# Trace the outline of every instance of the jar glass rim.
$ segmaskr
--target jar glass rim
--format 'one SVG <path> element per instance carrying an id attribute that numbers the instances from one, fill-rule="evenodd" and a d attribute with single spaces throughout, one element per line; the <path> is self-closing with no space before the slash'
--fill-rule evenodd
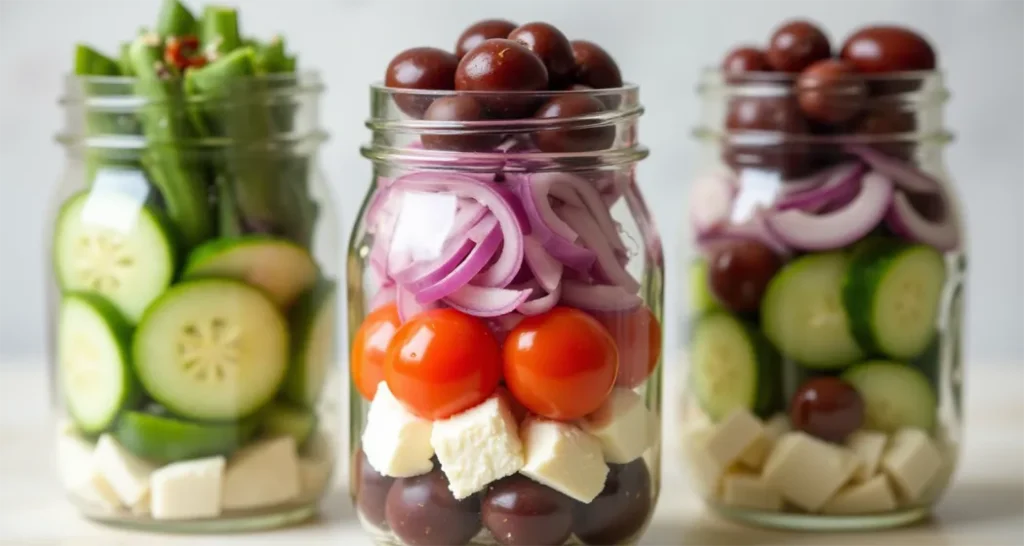
<path id="1" fill-rule="evenodd" d="M 511 96 L 518 97 L 591 96 L 597 97 L 606 96 L 614 96 L 635 94 L 639 92 L 640 85 L 626 81 L 621 87 L 609 88 L 597 88 L 529 91 L 522 90 L 496 91 L 437 90 L 423 89 L 416 89 L 389 87 L 379 81 L 371 84 L 370 88 L 373 93 L 394 96 L 436 98 L 452 96 L 466 96 L 482 98 L 501 97 Z"/>

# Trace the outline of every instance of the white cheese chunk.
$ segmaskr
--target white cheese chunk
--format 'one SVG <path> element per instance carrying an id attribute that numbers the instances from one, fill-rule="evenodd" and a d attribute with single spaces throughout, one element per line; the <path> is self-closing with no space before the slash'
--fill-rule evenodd
<path id="1" fill-rule="evenodd" d="M 684 452 L 689 463 L 689 473 L 699 494 L 706 498 L 714 498 L 718 496 L 720 480 L 726 468 L 707 451 L 707 442 L 715 431 L 714 426 L 709 424 L 696 424 L 684 428 L 683 437 Z"/>
<path id="2" fill-rule="evenodd" d="M 130 510 L 133 515 L 140 516 L 149 516 L 151 513 L 151 503 L 152 487 L 149 494 L 148 494 L 134 506 Z"/>
<path id="3" fill-rule="evenodd" d="M 943 461 L 941 454 L 925 432 L 919 429 L 908 429 L 898 430 L 892 437 L 889 445 L 882 457 L 881 466 L 883 470 L 892 480 L 901 499 L 911 502 L 916 501 L 939 471 Z"/>
<path id="4" fill-rule="evenodd" d="M 381 381 L 378 386 L 377 391 L 368 413 L 367 424 L 362 437 L 362 446 L 368 463 L 382 475 L 393 477 L 409 477 L 424 474 L 432 470 L 434 450 L 431 444 L 432 423 L 413 414 L 404 408 L 387 387 L 386 382 Z"/>
<path id="5" fill-rule="evenodd" d="M 201 459 L 182 461 L 169 464 L 153 472 L 151 479 L 152 487 L 151 491 L 150 510 L 154 519 L 172 520 L 191 519 L 214 517 L 220 514 L 222 505 L 221 501 L 224 485 L 225 457 L 218 456 Z M 275 471 L 267 468 L 268 473 Z"/>
<path id="6" fill-rule="evenodd" d="M 646 407 L 643 398 L 631 389 L 623 388 L 615 388 L 601 407 L 580 421 L 580 427 L 598 439 L 601 443 L 605 461 L 611 463 L 624 464 L 639 458 L 653 442 L 651 426 L 651 414 Z"/>
<path id="7" fill-rule="evenodd" d="M 848 436 L 845 443 L 847 447 L 851 449 L 858 458 L 858 466 L 853 479 L 857 482 L 866 482 L 877 474 L 879 464 L 889 438 L 884 433 L 864 430 L 858 430 Z"/>
<path id="8" fill-rule="evenodd" d="M 740 462 L 749 469 L 756 470 L 760 470 L 779 437 L 791 430 L 790 422 L 787 416 L 783 414 L 779 414 L 774 416 L 763 424 L 763 434 L 748 447 L 740 456 Z"/>
<path id="9" fill-rule="evenodd" d="M 724 468 L 728 467 L 738 460 L 743 453 L 753 445 L 760 441 L 764 435 L 764 430 L 760 420 L 748 411 L 743 409 L 737 409 L 716 425 L 714 431 L 708 439 L 706 447 L 707 452 Z"/>
<path id="10" fill-rule="evenodd" d="M 783 505 L 782 497 L 777 492 L 767 485 L 759 475 L 745 472 L 739 473 L 729 473 L 722 479 L 722 502 L 727 505 L 737 507 L 761 510 L 778 511 L 782 509 Z"/>
<path id="11" fill-rule="evenodd" d="M 866 481 L 847 486 L 839 490 L 836 495 L 825 504 L 821 511 L 827 514 L 844 515 L 880 513 L 896 509 L 896 499 L 885 475 L 878 474 Z"/>
<path id="12" fill-rule="evenodd" d="M 223 506 L 224 510 L 255 508 L 292 501 L 300 495 L 300 485 L 298 461 L 294 436 L 283 436 L 251 445 L 235 453 L 228 462 L 224 473 Z"/>
<path id="13" fill-rule="evenodd" d="M 299 465 L 300 485 L 301 495 L 304 497 L 314 497 L 320 495 L 327 487 L 332 474 L 332 466 L 331 461 L 327 460 L 311 459 L 299 459 Z"/>
<path id="14" fill-rule="evenodd" d="M 110 486 L 124 505 L 131 507 L 143 500 L 150 488 L 149 478 L 151 473 L 155 470 L 155 466 L 145 461 L 126 450 L 111 435 L 103 434 L 98 440 L 93 456 L 93 462 L 95 470 Z"/>
<path id="15" fill-rule="evenodd" d="M 851 477 L 857 467 L 857 457 L 847 449 L 827 443 L 802 432 L 791 432 L 782 436 L 764 464 L 763 477 L 766 483 L 781 494 L 787 500 L 805 510 L 813 512 L 819 510 Z"/>
<path id="16" fill-rule="evenodd" d="M 609 470 L 603 459 L 601 445 L 597 439 L 571 424 L 536 418 L 529 418 L 522 424 L 521 435 L 525 451 L 525 464 L 520 471 L 523 475 L 579 501 L 589 504 L 602 490 Z"/>
<path id="17" fill-rule="evenodd" d="M 446 419 L 435 421 L 431 435 L 431 445 L 449 482 L 449 488 L 456 499 L 462 499 L 482 490 L 490 483 L 515 473 L 524 465 L 523 446 L 518 433 L 518 425 L 504 396 L 495 395 L 476 406 Z"/>

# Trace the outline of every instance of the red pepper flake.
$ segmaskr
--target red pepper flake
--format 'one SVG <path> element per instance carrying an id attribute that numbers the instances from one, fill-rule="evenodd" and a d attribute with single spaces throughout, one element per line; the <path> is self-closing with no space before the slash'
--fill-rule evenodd
<path id="1" fill-rule="evenodd" d="M 199 50 L 199 39 L 195 36 L 181 36 L 179 37 L 169 37 L 166 42 L 164 57 L 166 62 L 175 66 L 180 70 L 190 67 L 201 67 L 205 65 L 207 61 L 205 57 Z"/>

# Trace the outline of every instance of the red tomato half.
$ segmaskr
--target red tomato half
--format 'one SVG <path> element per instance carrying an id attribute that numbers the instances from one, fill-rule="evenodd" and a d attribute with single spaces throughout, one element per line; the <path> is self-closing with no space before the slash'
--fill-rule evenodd
<path id="1" fill-rule="evenodd" d="M 662 334 L 660 323 L 647 306 L 641 306 L 631 311 L 619 313 L 604 313 L 595 315 L 610 333 L 615 341 L 619 356 L 619 370 L 616 385 L 632 389 L 640 385 L 652 374 L 658 363 L 661 354 Z"/>
<path id="2" fill-rule="evenodd" d="M 384 362 L 388 345 L 401 324 L 396 305 L 392 303 L 381 307 L 370 313 L 361 324 L 354 337 L 350 359 L 350 370 L 352 381 L 362 396 L 368 400 L 373 400 L 379 383 L 384 380 Z"/>

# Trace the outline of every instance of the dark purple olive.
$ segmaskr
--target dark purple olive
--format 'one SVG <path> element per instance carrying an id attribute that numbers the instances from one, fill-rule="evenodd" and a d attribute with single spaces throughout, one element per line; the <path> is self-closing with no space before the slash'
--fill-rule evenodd
<path id="1" fill-rule="evenodd" d="M 777 71 L 789 73 L 796 73 L 800 72 L 813 63 L 830 57 L 831 49 L 828 37 L 819 27 L 808 21 L 802 20 L 796 20 L 787 23 L 777 28 L 770 38 L 766 56 L 768 63 Z"/>
<path id="2" fill-rule="evenodd" d="M 572 47 L 568 39 L 559 29 L 547 23 L 539 22 L 531 22 L 517 28 L 508 35 L 508 39 L 520 42 L 537 55 L 542 61 L 547 69 L 550 89 L 563 89 L 572 83 L 573 73 L 575 69 L 575 61 Z"/>
<path id="3" fill-rule="evenodd" d="M 864 106 L 867 98 L 867 86 L 850 63 L 835 59 L 826 59 L 812 64 L 799 74 L 796 83 L 796 90 L 798 103 L 805 116 L 817 122 L 829 125 L 836 125 L 846 122 L 858 114 Z"/>
<path id="4" fill-rule="evenodd" d="M 381 475 L 366 461 L 364 452 L 360 449 L 353 458 L 354 471 L 352 475 L 356 477 L 355 490 L 356 505 L 366 521 L 380 528 L 386 528 L 387 524 L 386 520 L 385 509 L 388 493 L 396 479 Z"/>
<path id="5" fill-rule="evenodd" d="M 547 70 L 540 58 L 520 42 L 504 39 L 491 39 L 482 43 L 467 53 L 459 63 L 455 76 L 455 86 L 458 91 L 498 92 L 503 91 L 541 91 L 546 89 L 548 84 Z M 477 98 L 490 115 L 499 118 L 519 118 L 531 115 L 536 108 L 538 101 L 536 96 L 495 95 Z"/>
<path id="6" fill-rule="evenodd" d="M 429 473 L 414 477 L 396 480 L 387 496 L 386 509 L 386 519 L 391 529 L 402 542 L 410 546 L 460 546 L 468 543 L 481 530 L 479 498 L 475 495 L 462 500 L 456 500 L 450 491 L 448 479 L 438 467 Z"/>
<path id="7" fill-rule="evenodd" d="M 896 105 L 877 104 L 857 118 L 852 121 L 852 133 L 868 137 L 879 137 L 879 142 L 868 143 L 870 146 L 885 154 L 898 159 L 909 160 L 913 157 L 916 146 L 912 140 L 885 142 L 884 138 L 902 134 L 913 134 L 917 129 L 916 116 L 914 112 L 905 110 Z"/>
<path id="8" fill-rule="evenodd" d="M 507 38 L 512 31 L 518 26 L 514 23 L 506 20 L 496 19 L 490 19 L 477 22 L 465 29 L 456 42 L 455 55 L 461 59 L 464 55 L 484 41 L 496 38 Z"/>
<path id="9" fill-rule="evenodd" d="M 559 546 L 568 539 L 572 531 L 572 500 L 558 492 L 521 475 L 516 474 L 489 486 L 483 498 L 481 509 L 483 524 L 499 544 L 510 546 Z"/>
<path id="10" fill-rule="evenodd" d="M 730 99 L 725 124 L 729 131 L 754 131 L 774 133 L 778 136 L 807 134 L 808 126 L 795 99 L 791 97 L 751 96 L 739 96 Z M 733 169 L 754 168 L 775 172 L 786 178 L 800 176 L 806 170 L 808 163 L 808 146 L 802 142 L 731 142 L 726 144 L 723 153 L 723 158 Z"/>
<path id="11" fill-rule="evenodd" d="M 860 29 L 851 35 L 843 44 L 840 55 L 842 59 L 850 63 L 858 72 L 866 74 L 875 74 L 908 71 L 933 70 L 936 66 L 936 56 L 933 48 L 922 36 L 907 28 L 896 26 L 871 26 Z"/>
<path id="12" fill-rule="evenodd" d="M 420 90 L 453 90 L 455 86 L 455 76 L 459 61 L 452 53 L 437 48 L 427 47 L 418 47 L 405 50 L 394 57 L 388 65 L 385 77 L 385 86 L 397 89 Z M 408 95 L 399 93 L 395 95 L 395 103 L 408 115 L 419 118 L 431 103 L 431 97 Z"/>
<path id="13" fill-rule="evenodd" d="M 583 40 L 576 40 L 571 42 L 572 49 L 575 62 L 575 82 L 596 89 L 615 88 L 623 86 L 621 73 L 618 66 L 609 53 L 595 43 Z"/>
<path id="14" fill-rule="evenodd" d="M 725 75 L 727 83 L 739 83 L 745 80 L 743 76 L 749 73 L 764 72 L 768 72 L 772 71 L 772 67 L 767 62 L 764 51 L 755 47 L 747 46 L 741 46 L 730 51 L 726 56 L 721 65 L 721 69 Z"/>
<path id="15" fill-rule="evenodd" d="M 713 249 L 708 261 L 708 278 L 711 292 L 722 305 L 736 312 L 754 312 L 760 307 L 761 299 L 770 281 L 782 266 L 779 256 L 763 244 L 752 240 L 739 240 L 722 243 Z"/>
<path id="16" fill-rule="evenodd" d="M 864 403 L 862 398 L 853 386 L 839 378 L 825 376 L 809 379 L 796 391 L 791 399 L 789 409 L 790 420 L 794 428 L 801 430 L 811 435 L 830 442 L 841 442 L 851 433 L 861 427 L 864 421 Z"/>
<path id="17" fill-rule="evenodd" d="M 536 131 L 532 136 L 534 143 L 542 152 L 555 153 L 573 153 L 608 149 L 613 144 L 615 137 L 615 126 L 604 126 L 582 129 L 557 129 Z M 569 119 L 606 111 L 600 100 L 588 95 L 570 94 L 555 97 L 542 106 L 534 117 L 544 119 Z"/>
<path id="18" fill-rule="evenodd" d="M 622 544 L 634 537 L 643 529 L 652 511 L 651 486 L 650 475 L 644 460 L 641 458 L 624 465 L 609 464 L 609 472 L 603 490 L 590 504 L 577 503 L 574 512 L 574 532 L 586 545 L 611 545 Z"/>
<path id="19" fill-rule="evenodd" d="M 477 100 L 470 96 L 460 95 L 436 99 L 424 113 L 424 120 L 431 121 L 459 122 L 478 121 L 487 119 L 486 113 Z M 497 133 L 453 134 L 432 133 L 422 135 L 421 140 L 424 146 L 429 149 L 459 151 L 481 151 L 492 150 L 501 143 L 502 135 Z"/>

